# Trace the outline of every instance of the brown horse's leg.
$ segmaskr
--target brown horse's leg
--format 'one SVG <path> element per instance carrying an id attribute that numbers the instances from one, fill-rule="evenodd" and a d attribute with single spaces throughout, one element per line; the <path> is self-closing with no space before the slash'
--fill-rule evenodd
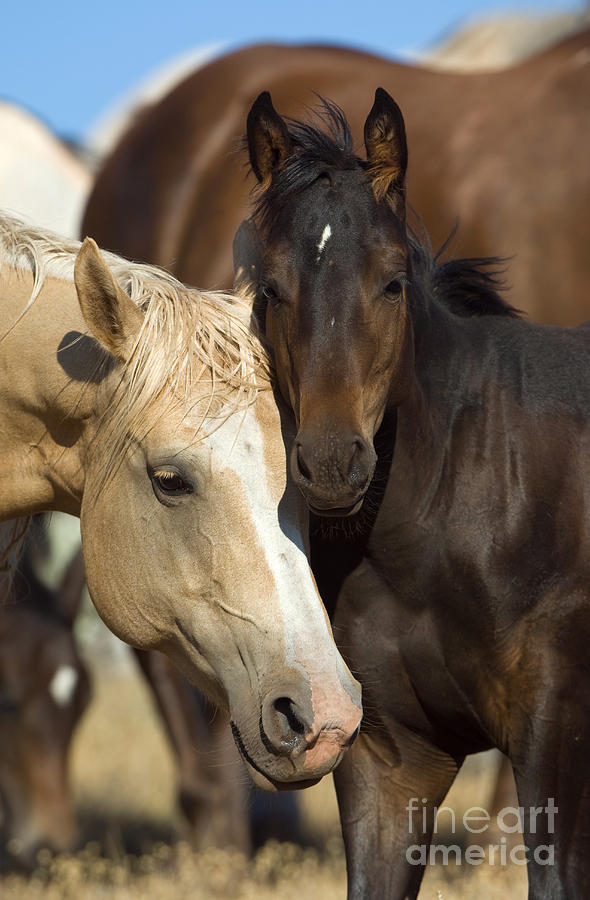
<path id="1" fill-rule="evenodd" d="M 219 711 L 205 710 L 205 701 L 201 702 L 196 692 L 167 658 L 157 651 L 136 651 L 137 658 L 155 697 L 178 760 L 179 770 L 179 802 L 190 826 L 195 846 L 236 847 L 244 852 L 250 852 L 249 825 L 247 815 L 247 797 L 248 789 L 240 758 L 232 738 L 226 714 Z"/>
<path id="2" fill-rule="evenodd" d="M 452 783 L 462 761 L 449 756 L 414 734 L 400 727 L 393 738 L 375 732 L 361 734 L 336 771 L 335 778 L 347 859 L 349 900 L 400 900 L 417 897 L 424 870 L 433 828 L 434 807 L 439 805 Z"/>
<path id="3" fill-rule="evenodd" d="M 523 821 L 523 845 L 520 849 L 521 859 L 526 853 L 529 887 L 529 900 L 586 900 L 589 894 L 590 876 L 590 778 L 587 735 L 587 719 L 580 715 L 576 724 L 571 708 L 563 716 L 541 716 L 536 720 L 535 732 L 526 751 L 513 760 L 521 817 Z"/>

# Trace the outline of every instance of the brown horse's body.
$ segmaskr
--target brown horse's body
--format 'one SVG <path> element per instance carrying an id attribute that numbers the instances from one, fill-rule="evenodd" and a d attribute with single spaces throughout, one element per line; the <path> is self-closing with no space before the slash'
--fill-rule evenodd
<path id="1" fill-rule="evenodd" d="M 377 84 L 395 95 L 406 116 L 411 161 L 408 176 L 408 199 L 424 222 L 436 249 L 460 220 L 452 251 L 460 256 L 508 256 L 507 280 L 517 305 L 538 321 L 572 325 L 589 317 L 590 231 L 587 209 L 590 202 L 590 113 L 590 31 L 586 30 L 520 65 L 502 72 L 459 74 L 427 70 L 344 49 L 323 47 L 253 46 L 221 58 L 192 75 L 155 106 L 145 109 L 102 168 L 88 206 L 82 229 L 104 245 L 130 256 L 164 265 L 190 283 L 229 287 L 231 283 L 231 239 L 248 210 L 252 182 L 246 179 L 242 156 L 236 151 L 249 107 L 259 91 L 270 90 L 280 112 L 300 118 L 320 93 L 345 108 L 356 143 L 360 142 L 366 107 Z"/>

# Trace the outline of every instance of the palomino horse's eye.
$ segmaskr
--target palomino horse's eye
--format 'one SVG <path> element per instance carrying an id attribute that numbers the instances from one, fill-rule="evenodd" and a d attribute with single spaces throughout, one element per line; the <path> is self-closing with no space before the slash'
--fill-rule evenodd
<path id="1" fill-rule="evenodd" d="M 179 496 L 185 494 L 192 493 L 193 489 L 192 485 L 185 480 L 178 472 L 166 469 L 157 469 L 152 474 L 152 480 L 155 487 L 162 494 L 169 497 Z"/>

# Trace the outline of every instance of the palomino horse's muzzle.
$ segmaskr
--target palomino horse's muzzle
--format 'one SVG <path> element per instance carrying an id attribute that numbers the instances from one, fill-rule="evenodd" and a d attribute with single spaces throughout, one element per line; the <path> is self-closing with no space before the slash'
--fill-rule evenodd
<path id="1" fill-rule="evenodd" d="M 312 703 L 311 693 L 292 684 L 279 686 L 267 694 L 262 703 L 257 734 L 264 752 L 251 753 L 236 721 L 232 718 L 232 732 L 237 745 L 250 770 L 253 779 L 260 787 L 273 789 L 305 787 L 318 780 L 336 767 L 359 733 L 361 716 L 360 686 L 351 678 L 350 682 L 338 698 L 327 695 L 316 704 Z"/>
<path id="2" fill-rule="evenodd" d="M 373 447 L 360 433 L 350 432 L 326 433 L 319 436 L 310 429 L 300 429 L 291 452 L 290 461 L 291 474 L 311 510 L 318 515 L 333 516 L 347 516 L 359 511 L 374 472 L 377 457 Z"/>

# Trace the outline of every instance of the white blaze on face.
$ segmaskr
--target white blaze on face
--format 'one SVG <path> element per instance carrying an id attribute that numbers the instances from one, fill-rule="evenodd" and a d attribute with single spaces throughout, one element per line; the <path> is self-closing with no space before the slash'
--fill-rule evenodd
<path id="1" fill-rule="evenodd" d="M 319 261 L 327 243 L 331 236 L 332 232 L 330 224 L 326 224 L 317 247 L 318 255 L 317 253 L 316 261 Z"/>
<path id="2" fill-rule="evenodd" d="M 78 674 L 75 668 L 69 665 L 63 665 L 58 668 L 50 682 L 48 690 L 56 705 L 62 707 L 67 705 L 71 702 L 78 680 Z"/>
<path id="3" fill-rule="evenodd" d="M 274 409 L 274 398 L 260 395 L 257 401 L 243 413 L 235 413 L 209 437 L 217 467 L 233 470 L 240 480 L 249 509 L 252 531 L 243 539 L 252 543 L 252 554 L 264 554 L 265 566 L 273 582 L 263 587 L 267 596 L 258 596 L 258 592 L 248 600 L 248 608 L 238 611 L 255 619 L 265 628 L 271 622 L 275 627 L 282 617 L 284 647 L 287 655 L 286 664 L 306 667 L 313 662 L 319 671 L 326 666 L 334 671 L 334 659 L 337 654 L 311 574 L 297 517 L 296 493 L 292 486 L 288 497 L 283 497 L 286 484 L 287 459 L 279 427 L 279 414 Z M 257 417 L 256 408 L 273 406 L 272 430 L 262 426 Z M 339 659 L 335 668 L 341 668 Z"/>
<path id="4" fill-rule="evenodd" d="M 339 754 L 338 734 L 352 734 L 360 719 L 360 686 L 352 677 L 338 651 L 309 566 L 299 520 L 297 488 L 287 479 L 287 453 L 281 432 L 279 414 L 272 391 L 263 391 L 245 411 L 235 412 L 204 439 L 208 448 L 211 495 L 222 492 L 206 526 L 212 551 L 211 582 L 216 585 L 212 598 L 223 616 L 224 626 L 246 649 L 248 675 L 254 692 L 261 701 L 278 685 L 272 680 L 290 669 L 295 700 L 309 696 L 313 718 L 312 733 L 329 727 L 326 739 L 317 743 L 317 754 Z M 311 755 L 310 772 L 316 758 Z M 241 529 L 236 542 L 236 526 Z M 295 671 L 302 675 L 299 683 Z"/>

